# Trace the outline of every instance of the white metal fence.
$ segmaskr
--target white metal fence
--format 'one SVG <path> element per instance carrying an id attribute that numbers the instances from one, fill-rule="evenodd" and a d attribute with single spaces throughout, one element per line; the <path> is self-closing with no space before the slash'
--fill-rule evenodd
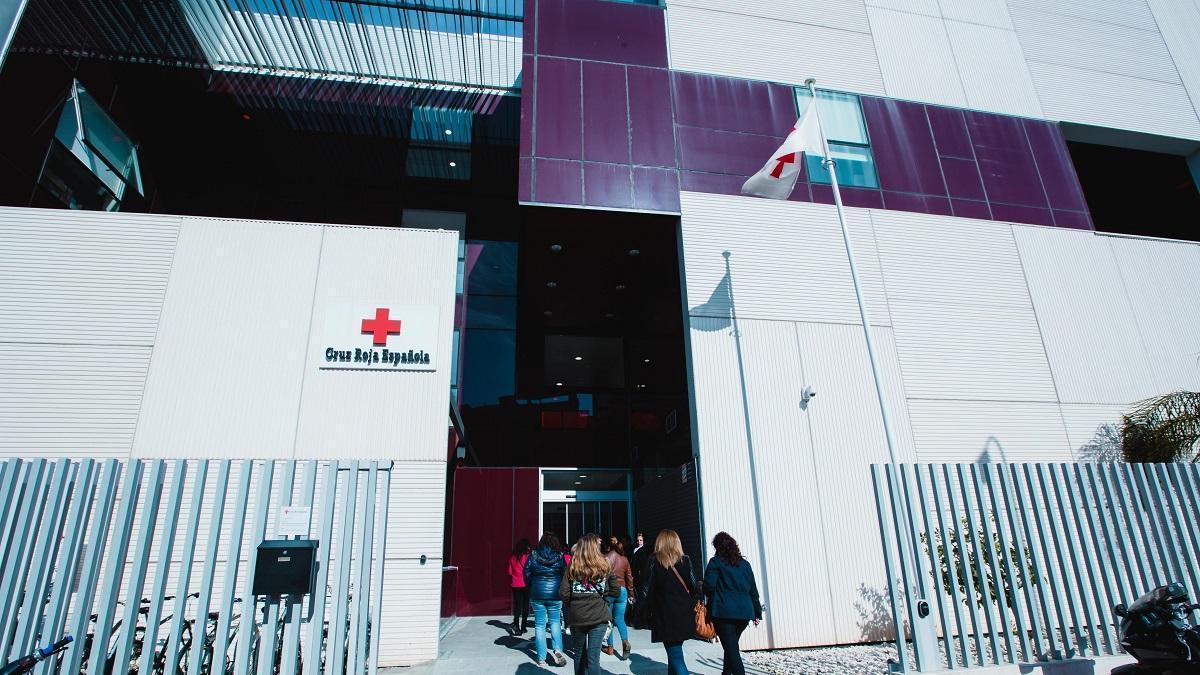
<path id="1" fill-rule="evenodd" d="M 0 462 L 0 656 L 10 660 L 68 634 L 76 639 L 61 658 L 40 663 L 38 675 L 212 674 L 227 675 L 375 675 L 377 662 L 380 616 L 391 465 L 390 461 L 176 460 L 11 460 Z M 258 542 L 274 537 L 277 513 L 282 506 L 311 506 L 309 537 L 317 540 L 315 592 L 310 597 L 276 600 L 251 595 Z"/>
<path id="2" fill-rule="evenodd" d="M 895 626 L 917 626 L 927 612 L 936 624 L 941 643 L 913 641 L 916 663 L 900 648 L 900 665 L 905 671 L 951 669 L 1118 654 L 1120 649 L 1114 605 L 1129 602 L 1152 588 L 1171 582 L 1183 582 L 1195 595 L 1200 586 L 1200 466 L 1192 464 L 935 464 L 901 465 L 899 473 L 890 465 L 871 466 Z M 924 653 L 936 644 L 937 654 Z"/>

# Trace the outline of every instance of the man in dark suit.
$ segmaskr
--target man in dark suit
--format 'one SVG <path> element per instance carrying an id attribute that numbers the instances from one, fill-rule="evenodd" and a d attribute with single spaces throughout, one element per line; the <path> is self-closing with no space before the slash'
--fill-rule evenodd
<path id="1" fill-rule="evenodd" d="M 636 536 L 633 550 L 630 556 L 630 562 L 634 583 L 635 591 L 631 598 L 641 598 L 642 577 L 646 567 L 650 549 L 645 546 L 645 538 L 643 533 L 639 532 Z M 630 625 L 639 628 L 646 628 L 645 613 L 635 606 L 630 618 Z"/>

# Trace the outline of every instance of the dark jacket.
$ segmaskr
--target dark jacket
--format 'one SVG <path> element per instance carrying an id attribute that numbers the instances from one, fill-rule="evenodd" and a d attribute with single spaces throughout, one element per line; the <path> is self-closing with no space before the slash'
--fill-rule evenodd
<path id="1" fill-rule="evenodd" d="M 669 569 L 662 566 L 653 556 L 649 556 L 641 579 L 642 585 L 640 602 L 647 603 L 652 642 L 681 642 L 695 637 L 695 620 L 694 607 L 699 595 L 690 559 L 685 555 L 674 567 L 684 583 Z"/>
<path id="2" fill-rule="evenodd" d="M 544 547 L 531 552 L 525 564 L 524 569 L 525 584 L 529 589 L 531 600 L 550 601 L 558 600 L 558 590 L 566 567 L 563 554 L 548 547 Z"/>
<path id="3" fill-rule="evenodd" d="M 566 612 L 570 626 L 592 626 L 608 622 L 612 619 L 607 601 L 608 597 L 619 597 L 620 587 L 614 575 L 610 573 L 606 579 L 594 584 L 577 581 L 573 582 L 564 574 L 559 587 L 559 596 L 564 602 Z"/>
<path id="4" fill-rule="evenodd" d="M 704 577 L 704 594 L 710 615 L 714 618 L 742 620 L 762 619 L 763 611 L 759 594 L 753 573 L 749 563 L 744 558 L 736 565 L 731 565 L 724 559 L 714 556 L 708 563 Z"/>

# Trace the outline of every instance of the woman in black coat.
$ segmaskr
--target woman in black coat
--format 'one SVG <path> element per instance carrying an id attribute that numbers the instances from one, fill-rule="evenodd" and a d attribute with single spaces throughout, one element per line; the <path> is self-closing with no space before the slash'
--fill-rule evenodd
<path id="1" fill-rule="evenodd" d="M 695 637 L 695 603 L 698 597 L 697 586 L 690 559 L 684 555 L 678 534 L 672 530 L 663 530 L 657 535 L 654 550 L 642 575 L 642 601 L 648 607 L 652 642 L 662 643 L 666 649 L 668 660 L 668 674 L 673 675 L 688 675 L 682 643 Z"/>
<path id="2" fill-rule="evenodd" d="M 740 655 L 739 638 L 751 620 L 757 626 L 762 618 L 763 610 L 754 576 L 749 563 L 742 556 L 736 541 L 727 532 L 719 532 L 712 541 L 716 554 L 708 563 L 704 578 L 704 591 L 708 613 L 712 617 L 715 629 L 724 651 L 724 666 L 722 672 L 731 675 L 745 675 L 745 669 Z"/>

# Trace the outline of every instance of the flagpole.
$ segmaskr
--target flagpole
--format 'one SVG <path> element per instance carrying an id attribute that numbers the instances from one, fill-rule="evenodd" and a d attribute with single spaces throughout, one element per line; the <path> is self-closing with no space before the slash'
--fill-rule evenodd
<path id="1" fill-rule="evenodd" d="M 876 352 L 853 247 L 846 220 L 833 158 L 830 152 L 828 141 L 821 122 L 814 78 L 809 78 L 804 83 L 811 95 L 811 104 L 820 132 L 824 157 L 822 164 L 829 174 L 835 206 L 848 261 L 879 405 L 890 462 L 897 482 L 893 487 L 893 508 L 899 512 L 901 487 L 898 482 L 902 479 L 892 421 L 883 387 L 881 372 Z M 914 542 L 910 541 L 908 527 L 901 527 L 901 557 L 911 556 L 910 564 L 915 564 L 914 583 L 908 594 L 910 603 L 925 602 L 921 574 Z M 918 670 L 922 669 L 923 661 L 936 654 L 936 633 L 933 633 L 932 651 L 927 651 L 932 627 L 928 621 L 912 621 L 912 627 Z M 897 650 L 904 650 L 904 639 L 902 627 L 897 625 Z M 910 608 L 910 616 L 917 619 L 917 613 Z"/>

